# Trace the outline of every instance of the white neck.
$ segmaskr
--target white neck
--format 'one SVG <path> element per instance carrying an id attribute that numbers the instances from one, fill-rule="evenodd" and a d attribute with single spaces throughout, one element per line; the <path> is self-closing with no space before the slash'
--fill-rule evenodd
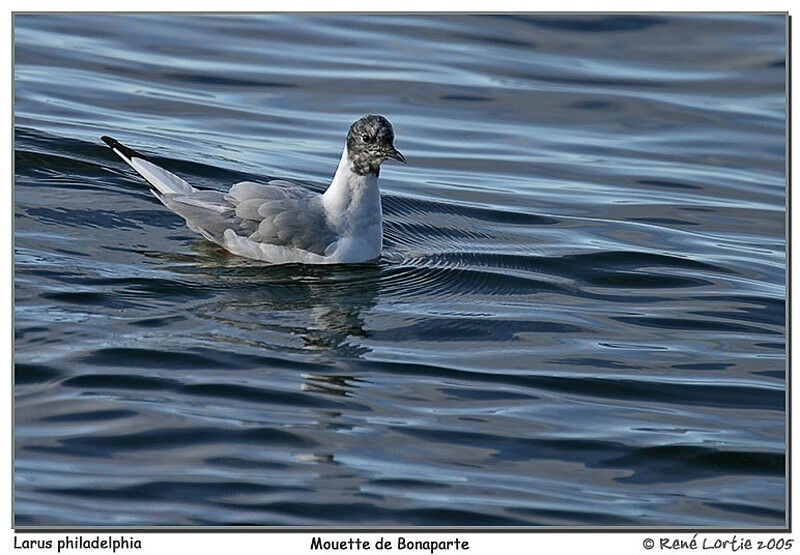
<path id="1" fill-rule="evenodd" d="M 339 165 L 331 183 L 323 196 L 323 202 L 329 221 L 344 235 L 356 235 L 368 227 L 381 226 L 381 206 L 378 179 L 375 174 L 360 175 L 352 171 L 346 147 L 345 146 Z"/>

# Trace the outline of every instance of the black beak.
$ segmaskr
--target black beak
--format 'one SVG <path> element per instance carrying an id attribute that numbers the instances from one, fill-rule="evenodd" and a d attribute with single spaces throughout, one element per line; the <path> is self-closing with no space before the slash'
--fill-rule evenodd
<path id="1" fill-rule="evenodd" d="M 394 159 L 404 164 L 406 163 L 405 157 L 398 150 L 392 147 L 385 153 L 385 157 Z"/>

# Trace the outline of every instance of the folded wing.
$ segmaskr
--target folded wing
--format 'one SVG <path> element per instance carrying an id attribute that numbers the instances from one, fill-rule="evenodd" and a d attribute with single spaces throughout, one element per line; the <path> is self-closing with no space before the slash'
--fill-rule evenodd
<path id="1" fill-rule="evenodd" d="M 245 182 L 234 185 L 225 198 L 234 206 L 236 217 L 257 227 L 246 235 L 250 241 L 301 250 L 323 256 L 329 253 L 331 245 L 336 242 L 337 236 L 328 224 L 320 195 L 301 188 L 287 181 L 277 180 L 264 184 Z M 237 231 L 237 235 L 245 235 Z"/>
<path id="2" fill-rule="evenodd" d="M 265 183 L 247 181 L 234 184 L 228 193 L 194 188 L 181 178 L 156 165 L 139 153 L 108 137 L 103 137 L 104 141 L 127 163 L 148 181 L 155 196 L 168 208 L 184 218 L 189 228 L 208 239 L 240 255 L 276 262 L 306 257 L 313 259 L 323 257 L 335 250 L 337 235 L 328 224 L 320 195 L 283 180 L 275 180 Z"/>

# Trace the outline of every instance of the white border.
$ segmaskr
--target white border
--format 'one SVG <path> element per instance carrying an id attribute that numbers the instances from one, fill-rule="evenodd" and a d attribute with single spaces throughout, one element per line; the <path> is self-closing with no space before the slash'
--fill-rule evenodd
<path id="1" fill-rule="evenodd" d="M 402 536 L 419 540 L 445 540 L 457 537 L 470 542 L 469 551 L 439 551 L 435 553 L 482 555 L 529 555 L 541 553 L 612 553 L 621 555 L 664 552 L 657 547 L 649 551 L 642 547 L 646 538 L 692 539 L 692 535 L 654 532 L 630 533 L 560 533 L 549 531 L 540 533 L 427 533 L 421 532 L 385 533 L 248 533 L 168 532 L 109 534 L 140 539 L 143 545 L 141 550 L 121 550 L 116 553 L 170 554 L 273 554 L 286 555 L 320 553 L 309 549 L 311 538 L 316 534 L 328 539 L 356 537 L 375 541 L 382 536 L 388 539 Z M 144 0 L 114 5 L 96 0 L 78 0 L 65 4 L 50 0 L 10 1 L 9 17 L 2 29 L 2 43 L 8 47 L 1 69 L 11 76 L 11 11 L 114 11 L 114 7 L 134 11 L 312 11 L 330 11 L 334 8 L 346 11 L 542 11 L 621 11 L 625 12 L 732 11 L 789 12 L 788 2 L 762 2 L 757 5 L 741 1 L 718 2 L 660 1 L 648 3 L 614 0 L 596 6 L 586 1 L 562 0 L 555 5 L 542 3 L 531 4 L 514 0 L 495 0 L 491 5 L 473 0 L 437 2 L 411 0 L 377 3 L 373 0 L 349 0 L 345 3 L 324 3 L 317 0 L 294 0 L 290 2 L 268 2 L 253 0 L 230 0 L 224 4 L 207 2 Z M 12 456 L 10 435 L 11 425 L 10 405 L 0 411 L 0 426 L 7 434 L 3 442 L 0 469 L 0 521 L 3 525 L 6 550 L 10 553 L 56 553 L 55 543 L 66 536 L 105 537 L 108 533 L 14 533 L 8 526 L 11 521 L 11 500 L 10 481 Z M 5 264 L 0 279 L 6 285 L 5 314 L 0 332 L 5 362 L 11 360 L 12 339 L 12 299 L 11 264 Z M 11 184 L 7 182 L 2 199 L 0 259 L 11 261 Z M 0 146 L 8 154 L 3 158 L 1 175 L 10 176 L 12 159 L 11 132 L 14 123 L 10 120 Z M 51 538 L 54 544 L 53 550 L 14 549 L 15 541 Z M 795 538 L 797 534 L 736 534 L 738 539 L 748 538 L 755 542 L 772 538 Z M 11 81 L 3 80 L 2 97 L 8 115 L 11 110 Z M 733 534 L 703 533 L 697 535 L 698 540 L 731 539 Z M 9 373 L 2 378 L 3 399 L 11 400 Z M 798 221 L 792 216 L 792 245 L 797 243 Z M 429 551 L 394 551 L 384 553 L 421 555 Z M 699 545 L 697 550 L 707 554 L 731 553 L 731 550 L 702 550 Z M 797 476 L 797 457 L 793 457 L 793 476 Z M 62 553 L 90 553 L 94 551 L 70 550 Z M 352 553 L 382 553 L 375 549 Z M 792 280 L 792 291 L 796 288 L 796 271 Z M 5 363 L 7 372 L 12 372 L 9 361 Z M 791 499 L 798 499 L 794 487 Z M 800 547 L 796 545 L 789 551 L 796 552 Z M 323 553 L 348 553 L 340 550 Z M 103 549 L 97 553 L 112 553 Z"/>

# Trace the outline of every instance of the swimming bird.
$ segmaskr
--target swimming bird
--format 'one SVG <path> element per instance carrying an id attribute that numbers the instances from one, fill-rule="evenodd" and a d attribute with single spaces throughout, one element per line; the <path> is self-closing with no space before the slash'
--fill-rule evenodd
<path id="1" fill-rule="evenodd" d="M 381 115 L 365 115 L 350 126 L 338 168 L 327 190 L 322 195 L 285 180 L 272 180 L 265 183 L 246 181 L 234 184 L 227 193 L 193 187 L 187 181 L 160 167 L 138 152 L 107 136 L 100 137 L 118 155 L 151 185 L 151 192 L 169 209 L 184 218 L 189 228 L 235 255 L 276 264 L 289 263 L 324 264 L 367 262 L 380 256 L 382 248 L 382 211 L 378 180 L 380 165 L 389 158 L 405 163 L 405 158 L 394 146 L 394 131 L 389 121 Z"/>

